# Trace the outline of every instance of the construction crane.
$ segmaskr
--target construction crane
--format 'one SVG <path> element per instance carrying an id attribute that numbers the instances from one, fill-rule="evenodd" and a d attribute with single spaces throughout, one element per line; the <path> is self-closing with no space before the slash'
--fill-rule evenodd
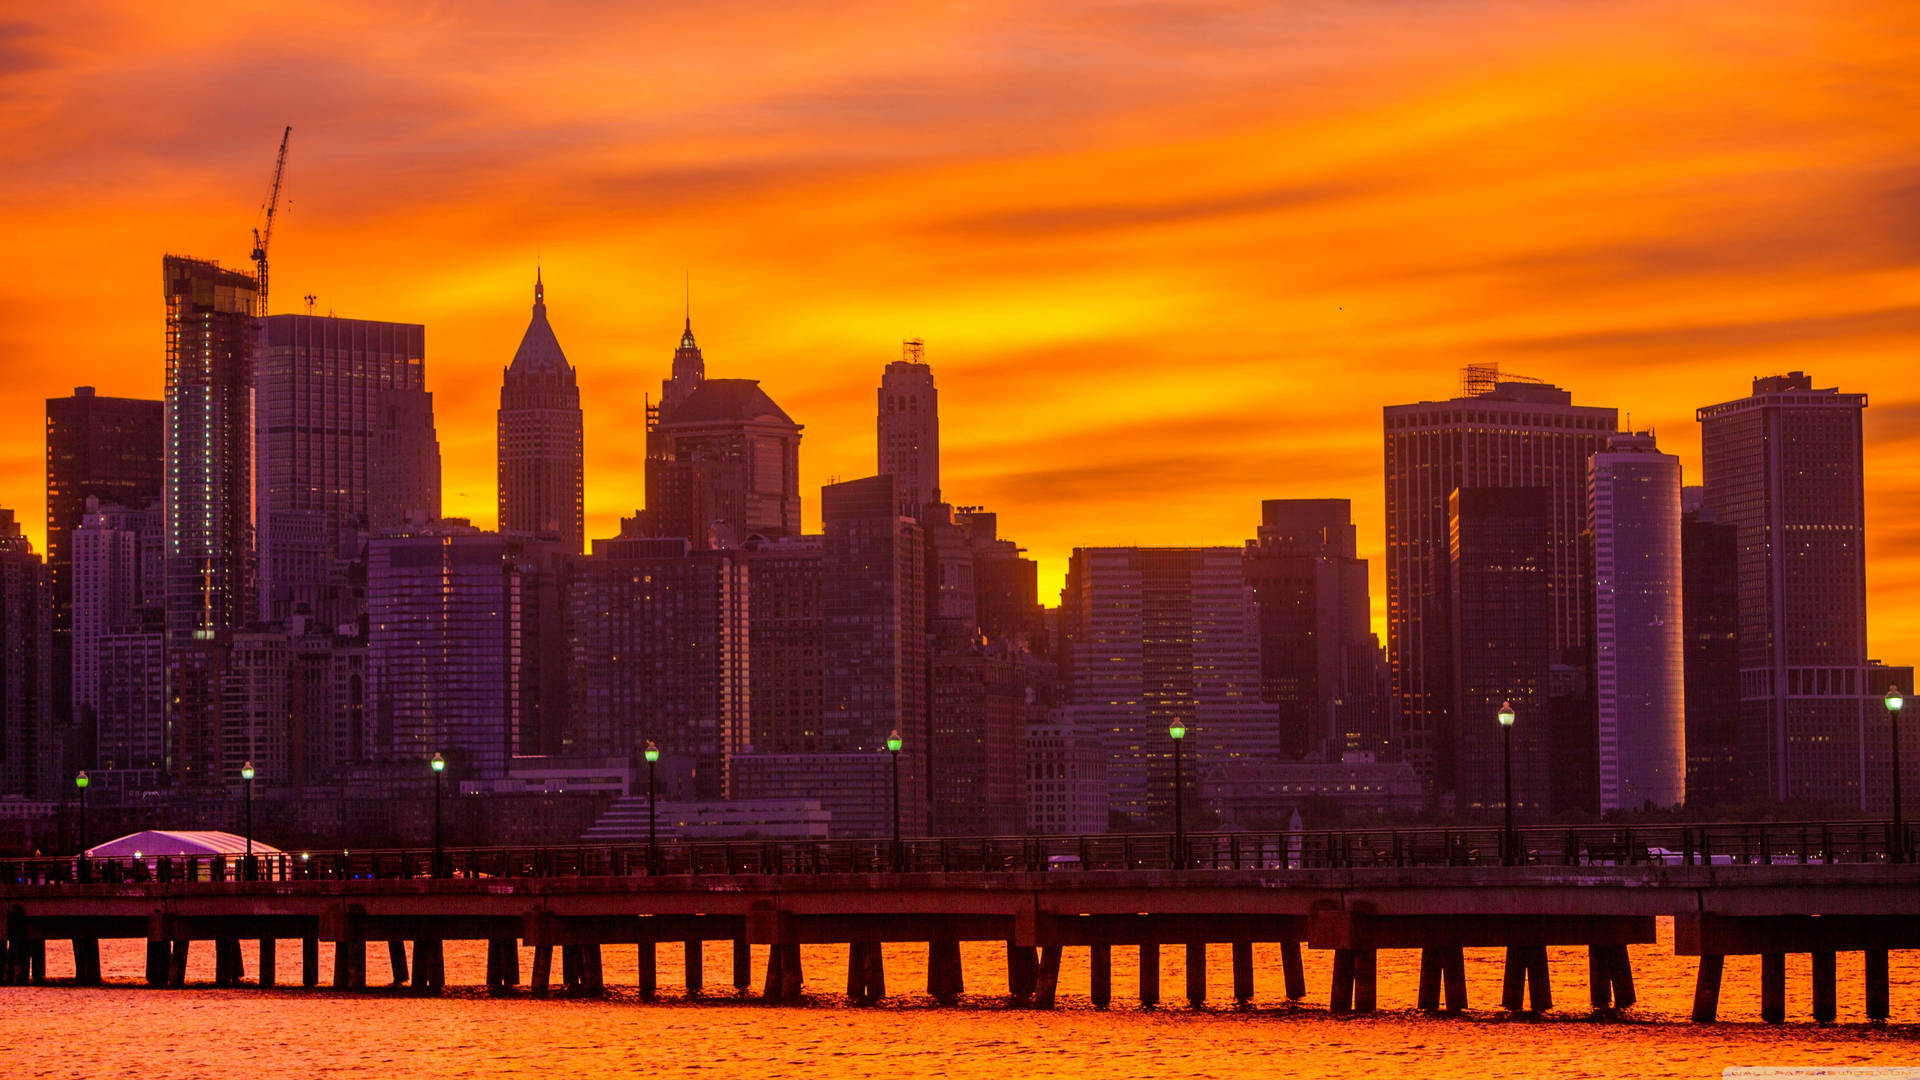
<path id="1" fill-rule="evenodd" d="M 278 153 L 269 197 L 264 206 L 264 223 L 255 227 L 253 231 L 254 244 L 251 257 L 256 266 L 258 316 L 265 317 L 268 313 L 268 251 L 281 188 L 291 125 L 285 127 Z"/>

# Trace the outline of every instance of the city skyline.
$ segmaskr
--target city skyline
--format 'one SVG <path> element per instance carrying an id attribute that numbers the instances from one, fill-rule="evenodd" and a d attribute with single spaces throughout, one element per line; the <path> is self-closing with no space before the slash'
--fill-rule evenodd
<path id="1" fill-rule="evenodd" d="M 37 403 L 89 383 L 108 396 L 159 397 L 150 253 L 184 248 L 240 269 L 281 124 L 293 123 L 285 213 L 275 234 L 275 312 L 315 311 L 428 324 L 434 334 L 436 410 L 447 464 L 445 512 L 491 524 L 493 379 L 524 327 L 525 280 L 541 260 L 587 406 L 587 535 L 610 536 L 638 504 L 641 446 L 623 437 L 668 365 L 691 270 L 694 312 L 716 377 L 755 377 L 809 431 L 800 491 L 869 473 L 872 373 L 918 336 L 941 379 L 943 483 L 994 509 L 1038 559 L 1049 604 L 1076 544 L 1238 544 L 1249 507 L 1268 497 L 1350 497 L 1381 626 L 1379 406 L 1450 396 L 1455 367 L 1490 358 L 1622 411 L 1700 478 L 1695 408 L 1741 395 L 1751 376 L 1798 370 L 1874 400 L 1866 415 L 1870 655 L 1896 662 L 1920 649 L 1910 392 L 1895 379 L 1916 321 L 1899 149 L 1912 90 L 1911 29 L 1870 4 L 1846 27 L 1806 5 L 1772 5 L 1770 18 L 1630 4 L 1475 21 L 1481 9 L 1269 20 L 1233 8 L 1178 23 L 1138 11 L 1093 25 L 1068 8 L 1039 19 L 1029 53 L 939 45 L 991 24 L 992 13 L 890 14 L 745 29 L 733 11 L 690 17 L 649 49 L 700 71 L 723 44 L 739 58 L 728 81 L 681 80 L 658 108 L 639 105 L 619 64 L 636 28 L 602 12 L 588 25 L 555 13 L 528 45 L 448 30 L 427 57 L 369 13 L 311 30 L 327 40 L 384 41 L 379 62 L 329 59 L 327 108 L 268 83 L 210 126 L 193 105 L 265 63 L 311 71 L 305 52 L 254 47 L 277 23 L 221 29 L 158 62 L 121 63 L 168 34 L 107 10 L 85 44 L 25 25 L 7 32 L 15 79 L 43 104 L 8 128 L 18 152 L 0 191 L 37 211 L 13 222 L 46 271 L 0 284 L 13 339 L 0 493 L 42 553 Z M 502 75 L 532 74 L 575 49 L 577 80 L 515 79 L 511 97 L 429 93 L 452 63 Z M 180 118 L 135 131 L 127 105 L 177 78 L 176 63 L 199 70 Z M 1791 109 L 1750 108 L 1759 86 L 1798 86 Z M 1042 86 L 1016 126 L 1000 120 L 1021 84 Z M 823 59 L 759 65 L 801 38 Z M 1156 65 L 1101 64 L 1149 47 Z M 769 109 L 795 121 L 769 142 Z M 1303 63 L 1265 64 L 1282 47 Z M 616 118 L 596 97 L 638 110 Z"/>

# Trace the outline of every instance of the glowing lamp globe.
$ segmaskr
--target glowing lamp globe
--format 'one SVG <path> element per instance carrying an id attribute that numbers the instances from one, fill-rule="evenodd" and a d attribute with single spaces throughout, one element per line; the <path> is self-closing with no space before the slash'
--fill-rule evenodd
<path id="1" fill-rule="evenodd" d="M 1512 727 L 1515 721 L 1515 712 L 1513 707 L 1509 701 L 1508 703 L 1503 703 L 1498 714 L 1498 721 L 1504 727 Z"/>

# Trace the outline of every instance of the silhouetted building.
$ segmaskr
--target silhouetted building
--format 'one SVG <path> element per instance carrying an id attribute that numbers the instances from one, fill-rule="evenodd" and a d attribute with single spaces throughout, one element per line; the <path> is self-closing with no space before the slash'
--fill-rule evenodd
<path id="1" fill-rule="evenodd" d="M 898 477 L 902 516 L 919 517 L 927 505 L 940 501 L 939 454 L 939 433 L 937 393 L 930 367 L 924 361 L 923 343 L 916 338 L 903 343 L 903 358 L 886 367 L 878 392 L 877 429 L 878 473 Z"/>
<path id="2" fill-rule="evenodd" d="M 72 680 L 71 611 L 73 588 L 69 536 L 80 524 L 90 497 L 101 504 L 142 509 L 161 500 L 165 457 L 165 409 L 162 401 L 98 396 L 91 386 L 81 386 L 68 397 L 46 400 L 46 561 L 50 576 L 53 645 L 54 715 L 58 724 L 68 718 L 84 722 L 68 699 Z"/>
<path id="3" fill-rule="evenodd" d="M 1335 814 L 1405 814 L 1418 811 L 1425 804 L 1424 787 L 1408 763 L 1377 762 L 1362 755 L 1334 762 L 1287 762 L 1248 766 L 1231 773 L 1217 769 L 1200 777 L 1201 803 L 1220 816 L 1226 828 L 1266 831 L 1295 828 L 1293 815 L 1297 812 L 1308 827 L 1324 827 L 1336 821 Z"/>
<path id="4" fill-rule="evenodd" d="M 90 783 L 98 786 L 105 800 L 125 799 L 164 788 L 168 779 L 168 736 L 167 649 L 164 633 L 157 622 L 149 629 L 128 629 L 101 635 L 94 644 L 98 691 L 93 706 L 96 738 Z"/>
<path id="5" fill-rule="evenodd" d="M 676 379 L 670 380 L 668 398 L 648 413 L 645 529 L 653 535 L 685 537 L 701 548 L 737 547 L 755 535 L 771 538 L 801 534 L 798 454 L 801 428 L 751 379 L 705 379 L 703 365 L 681 372 L 683 355 L 699 359 L 689 328 L 676 355 Z"/>
<path id="6" fill-rule="evenodd" d="M 1451 681 L 1455 689 L 1453 737 L 1436 764 L 1437 775 L 1462 809 L 1492 810 L 1505 806 L 1503 732 L 1497 718 L 1502 704 L 1511 703 L 1517 717 L 1511 732 L 1513 795 L 1515 810 L 1536 816 L 1549 810 L 1552 742 L 1551 697 L 1551 502 L 1546 488 L 1457 488 L 1449 501 L 1454 670 Z"/>
<path id="7" fill-rule="evenodd" d="M 837 751 L 881 750 L 890 732 L 898 730 L 907 741 L 907 752 L 916 770 L 924 770 L 930 740 L 926 729 L 927 625 L 924 582 L 924 531 L 917 523 L 898 514 L 898 487 L 895 477 L 879 476 L 823 486 L 822 495 L 824 533 L 821 596 L 823 627 L 823 690 L 822 747 Z"/>
<path id="8" fill-rule="evenodd" d="M 100 640 L 105 636 L 157 624 L 164 604 L 164 575 L 150 556 L 159 546 L 147 543 L 163 531 L 163 516 L 157 500 L 146 509 L 134 510 L 89 498 L 81 522 L 69 533 L 71 701 L 76 724 L 86 727 L 93 725 L 100 692 Z"/>
<path id="9" fill-rule="evenodd" d="M 1278 761 L 1280 749 L 1276 710 L 1259 699 L 1259 611 L 1244 581 L 1241 552 L 1234 548 L 1124 548 L 1076 548 L 1070 561 L 1061 609 L 1070 722 L 1098 730 L 1108 749 L 1109 810 L 1138 823 L 1170 824 L 1173 798 L 1173 749 L 1168 729 L 1175 719 L 1185 725 L 1184 762 L 1189 787 L 1204 770 Z"/>
<path id="10" fill-rule="evenodd" d="M 893 808 L 893 756 L 883 750 L 858 752 L 754 753 L 743 755 L 731 762 L 732 799 L 765 804 L 815 803 L 830 814 L 827 833 L 833 838 L 878 838 L 891 836 Z M 919 836 L 925 808 L 908 761 L 900 761 L 899 809 L 902 837 Z"/>
<path id="11" fill-rule="evenodd" d="M 1585 663 L 1591 622 L 1592 582 L 1583 546 L 1588 460 L 1618 427 L 1615 409 L 1573 405 L 1568 390 L 1471 366 L 1463 374 L 1463 395 L 1448 401 L 1389 406 L 1384 409 L 1388 642 L 1404 752 L 1427 783 L 1437 780 L 1440 757 L 1453 739 L 1451 668 L 1448 509 L 1451 493 L 1462 488 L 1540 488 L 1547 497 L 1547 646 L 1562 662 Z"/>
<path id="12" fill-rule="evenodd" d="M 574 553 L 584 549 L 583 422 L 575 368 L 569 364 L 548 321 L 543 286 L 537 272 L 531 321 L 503 379 L 497 428 L 498 482 L 498 517 L 501 534 L 565 542 Z"/>
<path id="13" fill-rule="evenodd" d="M 974 618 L 990 645 L 1006 643 L 1037 653 L 1046 653 L 1045 611 L 1038 598 L 1038 563 L 1024 556 L 1024 549 L 1012 540 L 997 536 L 997 515 L 976 506 L 954 507 L 953 522 L 964 533 L 974 555 L 971 570 L 975 593 Z"/>
<path id="14" fill-rule="evenodd" d="M 406 509 L 427 510 L 425 492 L 431 488 L 437 518 L 438 456 L 425 380 L 423 325 L 281 313 L 261 319 L 255 359 L 256 462 L 255 468 L 260 620 L 283 621 L 301 607 L 329 626 L 356 621 L 364 612 L 364 557 L 375 505 L 402 491 L 418 494 L 418 504 Z M 404 448 L 391 439 L 398 416 L 392 408 L 404 399 L 413 411 L 410 426 L 424 426 L 424 441 L 434 448 L 430 456 L 419 446 Z M 382 509 L 388 525 L 405 518 Z M 410 468 L 425 475 L 401 477 Z"/>
<path id="15" fill-rule="evenodd" d="M 42 800 L 64 796 L 65 761 L 53 722 L 53 678 L 50 585 L 47 569 L 16 524 L 11 510 L 0 510 L 0 793 Z"/>
<path id="16" fill-rule="evenodd" d="M 250 275 L 220 268 L 216 263 L 168 255 L 163 261 L 163 284 L 167 305 L 165 499 L 167 547 L 167 629 L 170 641 L 205 641 L 254 617 L 254 495 L 254 319 L 256 283 Z"/>
<path id="17" fill-rule="evenodd" d="M 582 556 L 565 541 L 504 536 L 507 561 L 519 587 L 518 632 L 515 642 L 517 702 L 516 753 L 523 755 L 553 755 L 567 753 L 575 735 L 573 645 L 569 616 L 573 579 Z"/>
<path id="18" fill-rule="evenodd" d="M 1595 619 L 1594 662 L 1598 747 L 1599 811 L 1673 807 L 1685 801 L 1686 765 L 1684 647 L 1680 462 L 1676 456 L 1659 452 L 1651 433 L 1613 435 L 1606 449 L 1591 458 L 1589 518 L 1595 562 Z"/>
<path id="19" fill-rule="evenodd" d="M 1685 492 L 1693 508 L 1685 510 L 1681 527 L 1684 625 L 1685 739 L 1687 758 L 1686 798 L 1689 806 L 1706 807 L 1734 804 L 1764 798 L 1763 776 L 1749 768 L 1754 762 L 1742 754 L 1739 629 L 1739 529 L 1718 521 L 1711 507 L 1703 504 L 1699 487 L 1686 487 Z"/>
<path id="20" fill-rule="evenodd" d="M 375 538 L 370 545 L 368 577 L 369 621 L 368 681 L 374 716 L 376 759 L 416 764 L 423 769 L 436 752 L 445 755 L 450 772 L 464 778 L 489 779 L 504 776 L 518 729 L 518 667 L 514 653 L 519 634 L 519 584 L 502 537 L 451 519 L 429 529 Z"/>
<path id="21" fill-rule="evenodd" d="M 1892 738 L 1891 721 L 1884 704 L 1886 691 L 1896 688 L 1907 701 L 1914 695 L 1914 665 L 1889 665 L 1870 659 L 1865 670 L 1864 683 L 1868 690 L 1865 723 L 1867 804 L 1876 813 L 1890 813 L 1892 782 Z M 1903 809 L 1920 806 L 1920 769 L 1913 764 L 1920 759 L 1920 726 L 1912 715 L 1906 715 L 1899 729 Z M 1910 809 L 1904 809 L 1906 816 L 1915 813 Z"/>
<path id="22" fill-rule="evenodd" d="M 1026 801 L 1026 833 L 1042 835 L 1087 835 L 1107 832 L 1109 824 L 1107 793 L 1107 750 L 1100 733 L 1053 717 L 1028 727 L 1025 733 Z"/>
<path id="23" fill-rule="evenodd" d="M 685 538 L 595 540 L 593 556 L 578 560 L 571 577 L 568 624 L 571 633 L 576 752 L 639 757 L 651 740 L 666 759 L 687 759 L 694 799 L 726 798 L 728 760 L 746 748 L 749 715 L 748 574 L 745 553 L 734 551 L 693 551 Z"/>
<path id="24" fill-rule="evenodd" d="M 1764 778 L 1767 797 L 1866 808 L 1864 709 L 1879 707 L 1876 689 L 1865 685 L 1866 629 L 1862 416 L 1867 396 L 1814 388 L 1809 376 L 1795 373 L 1754 379 L 1752 396 L 1701 408 L 1704 498 L 1720 520 L 1738 529 L 1743 748 Z"/>
<path id="25" fill-rule="evenodd" d="M 772 753 L 817 752 L 830 749 L 821 742 L 823 699 L 823 641 L 822 582 L 825 546 L 821 536 L 756 538 L 747 543 L 749 601 L 750 687 L 750 744 L 754 750 Z"/>
<path id="26" fill-rule="evenodd" d="M 1052 663 L 1019 650 L 997 650 L 980 643 L 971 649 L 936 654 L 932 662 L 930 726 L 933 767 L 929 784 L 932 834 L 954 836 L 1019 835 L 1028 823 L 1025 749 L 1029 728 L 1047 722 L 1055 697 L 1056 673 Z M 1105 829 L 1103 806 L 1099 830 Z"/>
<path id="27" fill-rule="evenodd" d="M 441 461 L 433 410 L 433 394 L 422 389 L 398 389 L 383 392 L 377 399 L 369 477 L 367 517 L 372 530 L 391 529 L 407 524 L 435 521 L 441 516 Z"/>
<path id="28" fill-rule="evenodd" d="M 1260 699 L 1277 707 L 1282 756 L 1336 762 L 1349 753 L 1386 754 L 1390 742 L 1384 702 L 1377 697 L 1377 644 L 1371 630 L 1367 561 L 1358 558 L 1349 502 L 1343 499 L 1264 500 L 1262 524 L 1244 552 L 1245 578 L 1260 609 Z"/>

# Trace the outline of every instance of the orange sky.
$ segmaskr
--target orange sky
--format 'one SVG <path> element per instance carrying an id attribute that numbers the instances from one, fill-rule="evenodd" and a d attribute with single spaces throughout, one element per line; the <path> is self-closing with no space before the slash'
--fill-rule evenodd
<path id="1" fill-rule="evenodd" d="M 451 513 L 493 522 L 493 435 L 499 376 L 526 323 L 535 255 L 544 263 L 551 317 L 586 399 L 588 535 L 605 535 L 642 500 L 642 402 L 664 376 L 679 327 L 682 271 L 693 273 L 695 329 L 714 377 L 756 377 L 806 429 L 802 455 L 808 518 L 817 521 L 818 483 L 873 473 L 873 387 L 904 336 L 922 335 L 941 390 L 946 495 L 990 507 L 1043 564 L 1043 593 L 1056 589 L 1072 546 L 1102 543 L 1238 543 L 1252 533 L 1262 497 L 1352 497 L 1381 608 L 1381 404 L 1451 395 L 1461 363 L 1486 360 L 1572 388 L 1578 402 L 1619 406 L 1698 472 L 1696 406 L 1745 394 L 1750 376 L 1801 367 L 1819 384 L 1869 392 L 1867 481 L 1873 654 L 1898 663 L 1920 659 L 1920 155 L 1920 7 L 1908 2 L 1414 2 L 995 4 L 459 3 L 412 15 L 389 3 L 306 5 L 289 15 L 209 0 L 191 5 L 60 3 L 0 19 L 0 261 L 0 505 L 17 509 L 38 544 L 43 513 L 42 400 L 84 383 L 111 394 L 159 396 L 162 379 L 161 253 L 187 253 L 242 266 L 282 124 L 295 127 L 273 264 L 275 311 L 296 310 L 306 292 L 340 315 L 425 322 Z"/>

